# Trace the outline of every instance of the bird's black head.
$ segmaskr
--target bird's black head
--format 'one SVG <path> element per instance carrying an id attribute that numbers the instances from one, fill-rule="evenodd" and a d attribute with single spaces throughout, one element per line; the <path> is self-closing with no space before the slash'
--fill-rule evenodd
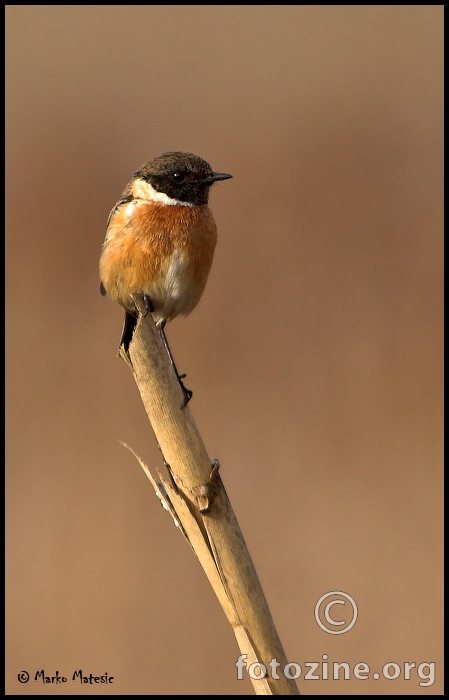
<path id="1" fill-rule="evenodd" d="M 191 153 L 175 152 L 169 152 L 157 157 L 143 165 L 134 174 L 133 178 L 140 178 L 148 182 L 157 191 L 164 194 L 173 199 L 195 205 L 204 205 L 208 203 L 209 188 L 214 182 L 231 178 L 230 174 L 214 172 L 209 164 L 201 158 Z"/>

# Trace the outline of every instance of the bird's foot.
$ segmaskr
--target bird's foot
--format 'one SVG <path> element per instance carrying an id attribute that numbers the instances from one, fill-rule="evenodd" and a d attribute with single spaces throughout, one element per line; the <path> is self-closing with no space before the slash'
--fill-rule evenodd
<path id="1" fill-rule="evenodd" d="M 150 298 L 147 294 L 144 293 L 142 297 L 145 309 L 144 317 L 146 317 L 149 311 L 150 312 L 154 312 L 154 306 Z"/>
<path id="2" fill-rule="evenodd" d="M 181 375 L 177 375 L 178 381 L 182 390 L 184 398 L 180 408 L 182 409 L 183 408 L 188 404 L 191 399 L 193 395 L 193 391 L 185 387 L 184 383 L 183 383 L 182 379 L 186 377 L 186 373 Z"/>

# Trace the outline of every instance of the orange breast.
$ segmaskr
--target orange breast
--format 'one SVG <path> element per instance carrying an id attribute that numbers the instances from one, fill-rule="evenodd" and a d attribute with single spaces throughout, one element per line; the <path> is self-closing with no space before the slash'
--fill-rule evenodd
<path id="1" fill-rule="evenodd" d="M 216 242 L 216 225 L 211 211 L 207 205 L 197 207 L 156 203 L 135 200 L 120 206 L 111 218 L 100 262 L 100 277 L 109 297 L 131 312 L 134 308 L 132 294 L 147 294 L 153 303 L 155 320 L 170 319 L 179 314 L 188 314 L 197 304 L 204 290 L 211 265 Z"/>

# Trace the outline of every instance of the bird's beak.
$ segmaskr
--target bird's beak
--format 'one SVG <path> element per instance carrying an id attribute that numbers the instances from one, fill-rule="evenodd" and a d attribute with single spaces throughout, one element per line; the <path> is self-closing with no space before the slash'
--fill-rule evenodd
<path id="1" fill-rule="evenodd" d="M 203 179 L 201 183 L 214 183 L 212 182 L 228 179 L 233 177 L 232 175 L 224 173 L 216 173 L 214 172 L 209 176 Z"/>

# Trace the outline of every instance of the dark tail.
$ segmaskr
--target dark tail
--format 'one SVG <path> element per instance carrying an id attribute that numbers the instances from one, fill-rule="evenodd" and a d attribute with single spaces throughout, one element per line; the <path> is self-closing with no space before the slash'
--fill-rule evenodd
<path id="1" fill-rule="evenodd" d="M 123 346 L 126 352 L 128 352 L 129 345 L 131 341 L 137 321 L 137 318 L 132 314 L 127 311 L 125 311 L 124 323 L 121 340 L 120 341 L 120 346 L 124 345 Z"/>

